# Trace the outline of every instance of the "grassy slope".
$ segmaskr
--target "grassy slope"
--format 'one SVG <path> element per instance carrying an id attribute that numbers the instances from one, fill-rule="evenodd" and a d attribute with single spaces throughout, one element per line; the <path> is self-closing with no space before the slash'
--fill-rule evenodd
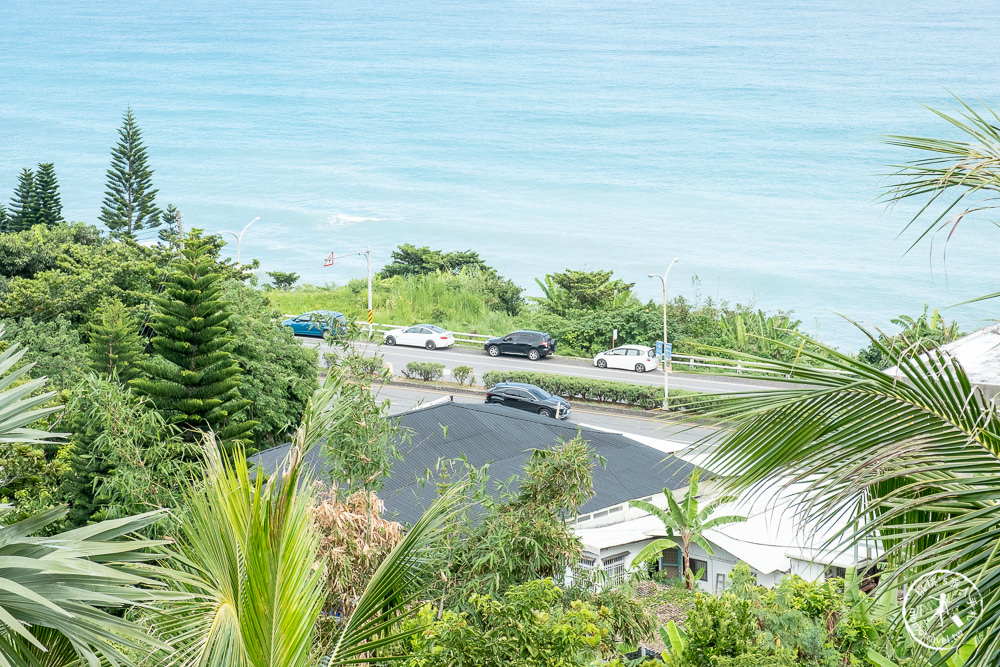
<path id="1" fill-rule="evenodd" d="M 528 322 L 522 317 L 514 317 L 490 310 L 479 293 L 461 275 L 445 279 L 435 276 L 419 276 L 374 282 L 373 303 L 375 322 L 408 326 L 417 323 L 432 323 L 453 331 L 468 333 L 501 334 L 525 326 Z M 363 281 L 353 281 L 347 285 L 322 287 L 304 286 L 286 292 L 272 291 L 267 294 L 283 314 L 296 314 L 317 309 L 329 309 L 344 312 L 350 319 L 365 319 L 367 307 L 367 286 Z"/>

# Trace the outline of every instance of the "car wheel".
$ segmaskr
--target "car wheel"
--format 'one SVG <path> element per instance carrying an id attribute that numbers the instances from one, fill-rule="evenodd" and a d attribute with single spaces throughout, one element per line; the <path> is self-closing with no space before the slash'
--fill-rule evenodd
<path id="1" fill-rule="evenodd" d="M 546 408 L 542 408 L 538 410 L 538 415 L 544 417 L 552 417 L 553 415 L 552 411 L 550 409 Z"/>
<path id="2" fill-rule="evenodd" d="M 533 348 L 528 351 L 527 355 L 529 360 L 536 361 L 541 357 L 540 353 L 537 349 Z"/>
<path id="3" fill-rule="evenodd" d="M 607 368 L 607 361 L 604 359 L 599 359 L 597 362 L 597 366 L 602 369 Z"/>
<path id="4" fill-rule="evenodd" d="M 492 345 L 488 347 L 488 352 L 489 356 L 494 357 L 498 357 L 500 354 L 500 349 L 498 345 Z"/>
<path id="5" fill-rule="evenodd" d="M 384 341 L 386 345 L 392 346 L 396 344 L 396 339 L 392 336 L 387 336 Z"/>
<path id="6" fill-rule="evenodd" d="M 428 350 L 432 350 L 436 349 L 436 345 L 434 341 L 432 340 L 427 340 L 424 347 Z"/>
<path id="7" fill-rule="evenodd" d="M 641 363 L 637 363 L 635 366 L 635 371 L 639 373 L 643 373 L 646 372 L 646 367 Z"/>
<path id="8" fill-rule="evenodd" d="M 330 330 L 326 329 L 325 329 L 321 331 L 320 336 L 322 340 L 327 341 L 330 336 Z"/>

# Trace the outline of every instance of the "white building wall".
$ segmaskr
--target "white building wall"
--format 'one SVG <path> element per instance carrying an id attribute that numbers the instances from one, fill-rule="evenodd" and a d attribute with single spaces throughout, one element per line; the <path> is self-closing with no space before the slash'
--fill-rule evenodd
<path id="1" fill-rule="evenodd" d="M 718 593 L 729 587 L 729 576 L 731 572 L 740 561 L 738 557 L 713 544 L 714 555 L 710 555 L 697 545 L 693 543 L 690 547 L 690 558 L 707 562 L 706 579 L 697 581 L 698 588 L 707 593 Z M 778 571 L 766 573 L 760 572 L 751 567 L 759 585 L 770 587 L 777 585 L 783 577 L 789 574 L 796 574 L 809 581 L 822 580 L 826 571 L 825 565 L 792 558 L 789 572 Z M 629 572 L 636 570 L 640 564 L 634 562 L 634 558 L 649 544 L 654 540 L 650 539 L 601 549 L 599 554 L 585 554 L 595 560 L 594 567 L 603 569 L 606 561 L 617 561 L 618 557 L 624 554 L 624 571 Z M 617 570 L 618 565 L 611 565 Z"/>

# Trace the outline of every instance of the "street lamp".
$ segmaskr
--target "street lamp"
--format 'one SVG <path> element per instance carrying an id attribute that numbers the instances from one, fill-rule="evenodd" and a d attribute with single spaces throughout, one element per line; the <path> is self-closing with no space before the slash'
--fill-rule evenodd
<path id="1" fill-rule="evenodd" d="M 668 405 L 669 372 L 668 372 L 666 351 L 667 339 L 667 295 L 666 288 L 667 282 L 667 277 L 672 266 L 679 260 L 676 256 L 667 267 L 663 275 L 650 273 L 647 277 L 654 278 L 659 278 L 662 285 L 663 311 L 663 360 L 664 382 L 664 389 L 663 410 L 667 411 Z"/>
<path id="2" fill-rule="evenodd" d="M 237 240 L 237 264 L 241 266 L 241 244 L 243 235 L 249 228 L 253 224 L 261 218 L 258 216 L 245 226 L 238 235 L 234 232 L 230 231 L 220 231 L 220 234 L 230 234 Z"/>

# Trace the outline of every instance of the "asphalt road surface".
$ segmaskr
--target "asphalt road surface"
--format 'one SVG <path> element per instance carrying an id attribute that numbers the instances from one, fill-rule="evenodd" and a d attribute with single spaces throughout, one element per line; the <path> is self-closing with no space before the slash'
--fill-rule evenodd
<path id="1" fill-rule="evenodd" d="M 489 357 L 483 350 L 457 347 L 433 350 L 415 347 L 393 346 L 357 343 L 358 348 L 370 354 L 377 350 L 391 366 L 394 374 L 401 377 L 400 370 L 412 361 L 437 362 L 445 365 L 445 380 L 452 381 L 450 374 L 452 368 L 463 365 L 472 367 L 474 375 L 479 379 L 487 370 L 508 370 L 531 371 L 660 386 L 664 383 L 663 371 L 656 370 L 643 373 L 614 369 L 599 369 L 588 360 L 554 357 L 531 361 L 524 357 L 514 356 Z M 764 380 L 758 377 L 739 378 L 693 373 L 685 373 L 675 370 L 670 372 L 669 385 L 670 389 L 715 393 L 724 393 L 779 388 L 788 384 Z M 331 351 L 330 346 L 318 339 L 300 338 L 305 346 L 318 347 L 322 353 Z"/>
<path id="2" fill-rule="evenodd" d="M 570 415 L 565 421 L 583 426 L 594 427 L 688 444 L 692 444 L 719 435 L 719 429 L 706 426 L 697 426 L 647 414 L 625 415 L 590 409 L 586 406 L 576 402 Z M 435 400 L 448 399 L 450 392 L 418 387 L 408 387 L 393 384 L 382 387 L 377 395 L 382 398 L 387 398 L 390 402 L 390 414 L 398 414 Z M 475 396 L 454 394 L 452 400 L 459 403 L 482 404 L 485 399 Z"/>

